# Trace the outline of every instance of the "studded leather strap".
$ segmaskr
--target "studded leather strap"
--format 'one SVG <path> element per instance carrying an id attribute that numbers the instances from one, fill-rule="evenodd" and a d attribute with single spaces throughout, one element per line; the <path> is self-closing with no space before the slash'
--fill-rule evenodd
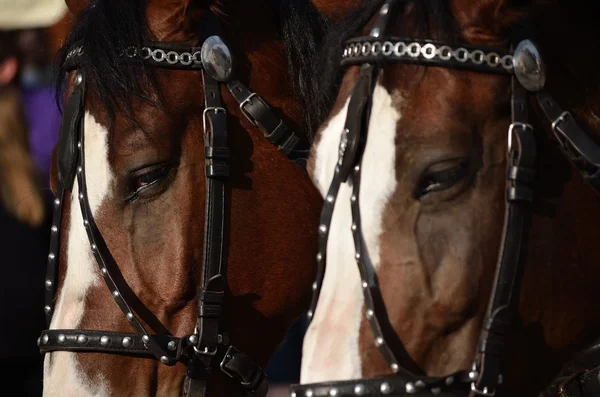
<path id="1" fill-rule="evenodd" d="M 74 182 L 79 153 L 77 145 L 77 135 L 73 132 L 79 130 L 82 117 L 83 102 L 85 97 L 85 87 L 84 74 L 76 78 L 74 88 L 65 107 L 58 144 L 58 162 L 59 166 L 57 195 L 54 204 L 54 212 L 52 222 L 50 243 L 45 284 L 45 313 L 47 326 L 50 326 L 54 305 L 54 297 L 56 290 L 60 249 L 60 233 L 63 203 L 66 192 L 71 192 Z"/>
<path id="2" fill-rule="evenodd" d="M 355 250 L 355 258 L 360 274 L 366 310 L 366 317 L 372 330 L 374 343 L 394 373 L 401 373 L 408 377 L 413 377 L 413 371 L 419 371 L 418 367 L 409 356 L 388 318 L 386 307 L 380 292 L 377 276 L 364 239 L 360 206 L 361 172 L 362 157 L 367 139 L 367 134 L 370 116 L 372 94 L 377 76 L 377 69 L 370 65 L 364 65 L 361 71 L 361 81 L 357 85 L 348 109 L 348 117 L 346 123 L 346 131 L 358 131 L 356 139 L 358 146 L 351 164 L 351 173 L 349 179 L 352 186 L 352 194 L 350 202 L 352 218 L 352 224 L 351 228 Z M 354 98 L 359 99 L 353 103 Z M 402 367 L 399 362 L 403 363 Z"/>
<path id="3" fill-rule="evenodd" d="M 467 372 L 461 371 L 439 378 L 421 377 L 407 378 L 400 376 L 391 376 L 340 381 L 309 384 L 296 384 L 291 386 L 290 397 L 303 397 L 307 396 L 318 397 L 353 397 L 360 396 L 379 397 L 392 396 L 396 397 L 413 395 L 424 396 L 464 397 L 469 389 L 469 380 Z"/>
<path id="4" fill-rule="evenodd" d="M 140 357 L 153 358 L 154 354 L 148 349 L 147 341 L 144 335 L 136 334 L 94 330 L 82 330 L 78 329 L 58 330 L 46 330 L 42 332 L 41 337 L 38 344 L 42 353 L 57 351 L 88 352 L 98 352 L 109 353 L 128 354 Z M 180 360 L 187 347 L 187 338 L 180 339 L 172 336 L 162 335 L 152 335 L 151 338 L 166 351 L 169 358 L 174 361 Z"/>

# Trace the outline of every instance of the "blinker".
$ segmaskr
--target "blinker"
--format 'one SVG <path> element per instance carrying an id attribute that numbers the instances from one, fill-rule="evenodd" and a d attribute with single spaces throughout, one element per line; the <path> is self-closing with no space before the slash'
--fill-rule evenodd
<path id="1" fill-rule="evenodd" d="M 59 180 L 67 191 L 72 191 L 76 173 L 76 165 L 79 153 L 78 152 L 77 143 L 79 140 L 81 119 L 83 115 L 84 99 L 84 92 L 85 84 L 82 84 L 84 79 L 83 74 L 79 73 L 75 79 L 75 86 L 67 102 L 63 115 L 58 142 L 58 174 Z"/>
<path id="2" fill-rule="evenodd" d="M 205 71 L 214 79 L 220 82 L 227 82 L 231 77 L 233 69 L 232 55 L 228 47 L 219 36 L 214 35 L 207 38 L 203 44 L 201 50 L 201 60 Z"/>
<path id="3" fill-rule="evenodd" d="M 513 61 L 514 72 L 516 77 L 523 87 L 529 91 L 535 92 L 541 90 L 544 86 L 546 78 L 545 66 L 537 47 L 529 40 L 522 40 L 517 46 L 514 52 Z"/>

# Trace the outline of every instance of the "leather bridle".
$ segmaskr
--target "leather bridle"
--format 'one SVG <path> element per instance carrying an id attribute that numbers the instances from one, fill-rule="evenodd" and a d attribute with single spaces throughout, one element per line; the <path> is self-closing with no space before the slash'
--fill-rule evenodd
<path id="1" fill-rule="evenodd" d="M 291 387 L 291 397 L 409 395 L 494 396 L 502 383 L 502 364 L 506 338 L 515 310 L 515 295 L 519 287 L 525 226 L 530 218 L 536 172 L 536 144 L 532 126 L 528 120 L 528 95 L 533 94 L 566 155 L 594 189 L 600 193 L 600 148 L 578 126 L 570 113 L 563 111 L 544 89 L 545 69 L 537 48 L 529 39 L 530 32 L 523 26 L 516 27 L 512 41 L 516 46 L 509 51 L 505 49 L 464 45 L 458 48 L 439 41 L 384 36 L 394 8 L 405 1 L 387 0 L 379 10 L 369 36 L 350 39 L 344 44 L 341 67 L 360 65 L 360 76 L 351 94 L 346 120 L 339 147 L 339 157 L 321 214 L 319 232 L 318 272 L 313 287 L 314 292 L 308 316 L 310 321 L 316 308 L 324 276 L 329 229 L 340 186 L 344 183 L 351 185 L 352 233 L 354 241 L 356 262 L 359 268 L 366 309 L 365 314 L 374 336 L 374 342 L 395 375 L 373 378 L 295 385 Z M 372 95 L 380 70 L 386 62 L 452 68 L 510 76 L 512 89 L 511 111 L 512 119 L 508 132 L 506 173 L 505 218 L 494 283 L 472 368 L 439 377 L 424 376 L 401 366 L 401 358 L 406 362 L 407 353 L 389 321 L 376 276 L 362 232 L 359 202 L 362 157 L 367 139 Z M 588 379 L 600 370 L 597 366 L 568 380 Z M 600 395 L 598 381 L 588 390 L 591 395 Z"/>
<path id="2" fill-rule="evenodd" d="M 142 323 L 152 324 L 151 315 L 143 310 L 134 310 L 134 304 L 142 305 L 129 288 L 95 222 L 89 203 L 86 177 L 84 120 L 86 76 L 78 61 L 85 48 L 76 45 L 69 51 L 65 64 L 68 70 L 79 69 L 75 79 L 74 88 L 66 103 L 58 146 L 58 188 L 54 208 L 46 282 L 46 303 L 45 310 L 49 328 L 52 317 L 58 272 L 62 210 L 66 191 L 72 193 L 76 177 L 79 188 L 78 196 L 85 229 L 101 275 L 116 302 L 136 333 L 77 329 L 49 329 L 42 332 L 38 344 L 42 353 L 58 351 L 110 353 L 155 359 L 168 366 L 181 362 L 188 366 L 182 394 L 187 397 L 205 396 L 208 380 L 216 367 L 240 385 L 245 396 L 264 397 L 269 389 L 266 375 L 258 363 L 229 343 L 228 337 L 220 328 L 224 299 L 227 289 L 225 250 L 227 183 L 229 175 L 229 155 L 226 112 L 221 99 L 221 84 L 225 84 L 238 103 L 244 116 L 264 133 L 265 137 L 285 155 L 304 165 L 307 151 L 299 150 L 300 139 L 271 109 L 262 98 L 233 77 L 231 64 L 218 64 L 218 57 L 210 51 L 222 51 L 225 45 L 219 35 L 213 35 L 204 39 L 202 47 L 190 47 L 158 42 L 148 42 L 142 48 L 132 47 L 120 50 L 122 62 L 141 62 L 151 67 L 201 71 L 203 80 L 205 103 L 203 115 L 206 188 L 206 217 L 204 231 L 203 281 L 198 294 L 197 320 L 194 332 L 182 337 L 150 333 Z"/>

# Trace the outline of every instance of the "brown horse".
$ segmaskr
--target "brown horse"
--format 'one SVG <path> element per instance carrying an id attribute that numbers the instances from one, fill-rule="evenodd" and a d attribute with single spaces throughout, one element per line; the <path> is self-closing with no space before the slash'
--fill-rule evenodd
<path id="1" fill-rule="evenodd" d="M 66 77 L 66 102 L 60 139 L 54 154 L 52 184 L 57 199 L 47 281 L 50 301 L 45 310 L 52 322 L 38 342 L 45 355 L 44 396 L 180 396 L 184 387 L 190 396 L 263 395 L 266 391 L 263 371 L 293 321 L 308 309 L 317 246 L 315 232 L 322 200 L 302 166 L 302 150 L 310 145 L 299 90 L 310 90 L 301 57 L 315 49 L 323 25 L 307 1 L 157 1 L 67 1 L 76 19 L 59 56 L 60 78 Z"/>
<path id="2" fill-rule="evenodd" d="M 291 396 L 402 395 L 502 395 L 513 396 L 558 395 L 567 396 L 600 395 L 598 348 L 577 356 L 600 336 L 600 318 L 597 313 L 600 250 L 594 233 L 600 214 L 600 201 L 591 186 L 595 184 L 600 160 L 596 134 L 600 131 L 600 96 L 598 4 L 593 2 L 476 0 L 406 1 L 375 1 L 359 5 L 352 1 L 314 2 L 325 14 L 347 14 L 336 26 L 330 26 L 321 67 L 315 68 L 323 85 L 323 96 L 314 103 L 331 106 L 329 117 L 317 133 L 309 161 L 309 173 L 325 200 L 320 230 L 321 246 L 318 258 L 323 273 L 316 278 L 312 320 L 304 340 L 301 384 L 293 387 Z"/>

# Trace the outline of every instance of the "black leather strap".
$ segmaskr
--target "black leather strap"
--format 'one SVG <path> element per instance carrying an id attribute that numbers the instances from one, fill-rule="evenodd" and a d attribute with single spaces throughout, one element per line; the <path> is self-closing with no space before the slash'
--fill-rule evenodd
<path id="1" fill-rule="evenodd" d="M 277 147 L 282 154 L 288 156 L 300 141 L 299 137 L 291 130 L 287 126 L 281 118 L 276 116 L 264 100 L 257 94 L 251 91 L 238 80 L 232 80 L 226 84 L 230 92 L 239 104 L 241 112 L 251 123 L 260 129 L 268 140 Z"/>
<path id="2" fill-rule="evenodd" d="M 221 370 L 231 378 L 239 382 L 246 392 L 247 397 L 265 397 L 268 391 L 268 381 L 266 375 L 261 367 L 249 356 L 241 352 L 233 346 L 230 345 L 220 365 Z"/>
<path id="3" fill-rule="evenodd" d="M 317 256 L 317 275 L 313 287 L 313 294 L 308 315 L 309 325 L 316 309 L 325 272 L 325 268 L 329 230 L 340 186 L 347 181 L 357 160 L 360 139 L 362 135 L 368 132 L 363 124 L 368 113 L 368 108 L 373 82 L 377 77 L 377 70 L 370 65 L 362 65 L 359 79 L 352 91 L 348 108 L 347 117 L 340 141 L 338 152 L 339 156 L 320 216 L 319 237 L 318 243 L 319 249 Z M 385 31 L 391 8 L 396 4 L 396 0 L 387 0 L 384 5 L 386 12 L 380 12 L 373 29 L 377 29 L 381 32 Z"/>
<path id="4" fill-rule="evenodd" d="M 148 343 L 144 336 L 139 334 L 114 332 L 109 331 L 71 329 L 54 329 L 43 331 L 38 344 L 42 353 L 57 351 L 88 352 L 96 352 L 126 354 L 142 357 L 153 358 L 154 354 L 148 349 Z M 180 361 L 187 347 L 187 338 L 177 338 L 172 336 L 162 335 L 151 335 L 150 337 L 167 352 L 168 357 L 174 361 Z"/>
<path id="5" fill-rule="evenodd" d="M 203 277 L 202 286 L 198 295 L 197 320 L 196 324 L 197 344 L 194 348 L 195 353 L 188 364 L 184 388 L 186 397 L 202 397 L 206 394 L 207 383 L 212 371 L 212 362 L 219 349 L 219 329 L 223 306 L 226 282 L 223 274 L 224 268 L 224 249 L 226 182 L 229 172 L 228 160 L 229 156 L 226 112 L 222 105 L 219 83 L 203 70 L 202 75 L 205 95 L 204 126 L 204 133 L 206 169 L 206 206 L 205 215 Z"/>
<path id="6" fill-rule="evenodd" d="M 555 100 L 545 91 L 542 91 L 537 94 L 537 102 L 547 119 L 557 140 L 560 143 L 564 153 L 579 172 L 596 193 L 600 194 L 600 146 L 593 141 L 590 136 L 583 131 L 569 112 L 563 111 Z"/>
<path id="7" fill-rule="evenodd" d="M 85 83 L 83 73 L 76 76 L 74 88 L 69 98 L 65 107 L 58 144 L 58 180 L 67 191 L 71 192 L 75 178 L 76 166 L 78 158 L 77 135 L 72 131 L 78 131 L 83 115 L 83 105 L 85 94 Z"/>
<path id="8" fill-rule="evenodd" d="M 566 376 L 559 378 L 546 390 L 538 397 L 593 397 L 600 396 L 600 384 L 599 380 L 600 370 L 600 366 L 583 372 L 575 372 Z"/>
<path id="9" fill-rule="evenodd" d="M 600 396 L 600 344 L 597 340 L 596 343 L 591 346 L 580 353 L 572 360 L 564 365 L 560 373 L 540 395 L 539 397 L 591 397 Z"/>
<path id="10" fill-rule="evenodd" d="M 76 77 L 73 90 L 66 104 L 61 125 L 58 144 L 58 185 L 53 214 L 45 283 L 45 307 L 46 323 L 49 328 L 54 308 L 54 298 L 58 281 L 58 266 L 60 262 L 60 233 L 64 198 L 66 192 L 71 192 L 74 182 L 79 153 L 77 136 L 74 132 L 79 130 L 83 114 L 85 91 L 85 76 L 81 74 Z"/>
<path id="11" fill-rule="evenodd" d="M 56 291 L 56 287 L 58 282 L 58 270 L 60 251 L 60 231 L 62 220 L 62 215 L 63 203 L 65 195 L 65 188 L 59 180 L 57 195 L 54 201 L 54 211 L 52 220 L 51 235 L 49 246 L 49 254 L 47 260 L 45 287 L 45 305 L 44 309 L 46 318 L 46 326 L 49 327 L 50 325 L 54 308 L 54 299 Z"/>
<path id="12" fill-rule="evenodd" d="M 536 145 L 532 127 L 528 124 L 527 93 L 515 77 L 512 77 L 512 123 L 509 129 L 509 142 L 506 178 L 506 202 L 504 226 L 494 284 L 478 347 L 472 375 L 476 379 L 472 385 L 471 396 L 482 395 L 493 395 L 502 380 L 502 364 L 504 352 L 505 337 L 510 328 L 513 316 L 516 309 L 514 296 L 521 272 L 521 249 L 524 237 L 524 228 L 530 214 L 530 207 L 533 197 L 533 182 L 535 175 Z"/>
<path id="13" fill-rule="evenodd" d="M 347 152 L 350 163 L 346 164 L 346 155 L 341 168 L 340 175 L 344 174 L 346 167 L 351 171 L 350 181 L 352 186 L 352 194 L 350 202 L 352 217 L 352 232 L 355 251 L 355 257 L 360 274 L 367 316 L 373 335 L 375 344 L 395 373 L 401 374 L 407 378 L 411 378 L 415 375 L 405 367 L 409 365 L 411 370 L 419 370 L 410 358 L 393 327 L 389 322 L 384 302 L 381 296 L 377 278 L 362 231 L 360 204 L 361 172 L 362 158 L 366 143 L 372 103 L 371 100 L 373 91 L 378 74 L 378 68 L 368 64 L 362 66 L 360 79 L 354 91 L 348 107 L 348 114 L 345 127 L 349 134 L 356 130 L 357 138 L 352 139 L 357 142 L 355 152 Z"/>
<path id="14" fill-rule="evenodd" d="M 306 396 L 321 397 L 335 396 L 340 397 L 353 397 L 358 396 L 379 397 L 392 396 L 396 397 L 405 396 L 433 396 L 456 397 L 464 397 L 469 389 L 469 378 L 466 372 L 460 371 L 441 378 L 417 377 L 410 379 L 400 376 L 394 376 L 327 382 L 312 384 L 295 384 L 290 387 L 292 397 L 302 397 Z"/>
<path id="15" fill-rule="evenodd" d="M 229 167 L 228 162 L 229 156 L 226 112 L 222 105 L 219 83 L 203 71 L 202 73 L 205 90 L 205 128 L 204 135 L 206 162 L 206 200 L 204 240 L 203 284 L 198 297 L 197 329 L 199 336 L 197 349 L 207 352 L 216 351 L 218 344 L 219 325 L 222 312 L 226 283 L 223 273 L 225 269 L 224 256 L 224 243 L 226 202 L 226 182 L 229 175 Z"/>

